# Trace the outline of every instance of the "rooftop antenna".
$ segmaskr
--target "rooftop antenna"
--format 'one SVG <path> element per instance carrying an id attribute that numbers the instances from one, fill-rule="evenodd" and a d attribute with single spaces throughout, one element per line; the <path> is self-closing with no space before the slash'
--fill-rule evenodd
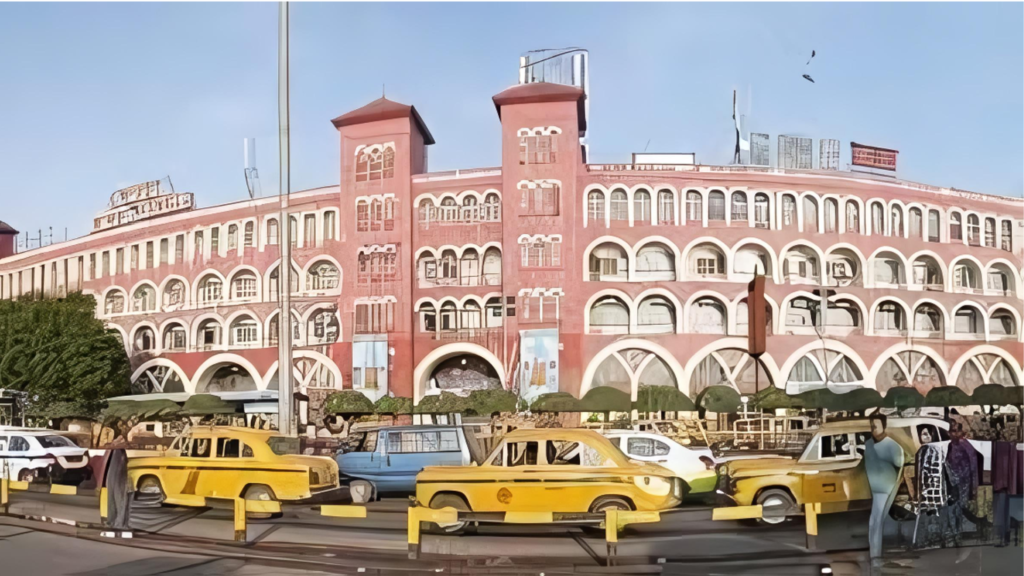
<path id="1" fill-rule="evenodd" d="M 244 174 L 247 188 L 250 199 L 261 196 L 262 192 L 258 172 L 256 166 L 256 143 L 255 138 L 244 138 L 243 145 L 244 143 Z"/>

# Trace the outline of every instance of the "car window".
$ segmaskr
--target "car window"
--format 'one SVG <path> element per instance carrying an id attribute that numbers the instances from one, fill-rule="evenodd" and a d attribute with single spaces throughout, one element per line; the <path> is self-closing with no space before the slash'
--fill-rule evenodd
<path id="1" fill-rule="evenodd" d="M 23 437 L 17 436 L 12 436 L 9 443 L 8 452 L 24 452 L 29 450 L 29 445 L 27 441 Z"/>
<path id="2" fill-rule="evenodd" d="M 569 441 L 556 441 L 547 442 L 548 463 L 554 465 L 581 465 L 581 451 L 579 442 Z"/>
<path id="3" fill-rule="evenodd" d="M 820 447 L 820 459 L 842 459 L 854 457 L 854 445 L 851 440 L 850 434 L 845 433 L 821 436 Z"/>
<path id="4" fill-rule="evenodd" d="M 49 449 L 50 448 L 77 447 L 71 440 L 65 437 L 54 435 L 43 436 L 37 437 L 37 440 L 43 448 Z"/>
<path id="5" fill-rule="evenodd" d="M 189 457 L 209 457 L 210 455 L 211 438 L 193 438 L 190 444 Z"/>
<path id="6" fill-rule="evenodd" d="M 8 441 L 8 440 L 7 436 L 0 436 L 0 451 L 7 451 Z"/>
<path id="7" fill-rule="evenodd" d="M 648 438 L 628 438 L 627 443 L 627 448 L 626 452 L 631 456 L 644 457 L 650 457 L 654 455 L 654 448 L 653 441 Z"/>
<path id="8" fill-rule="evenodd" d="M 359 443 L 358 448 L 354 451 L 361 452 L 376 452 L 378 443 L 378 437 L 384 435 L 386 432 L 374 430 L 364 433 L 362 438 Z"/>
<path id="9" fill-rule="evenodd" d="M 217 438 L 217 457 L 222 458 L 228 458 L 251 457 L 253 456 L 252 450 L 246 445 L 238 439 Z"/>
<path id="10" fill-rule="evenodd" d="M 614 462 L 611 458 L 604 459 L 596 448 L 584 442 L 580 447 L 580 457 L 582 466 L 605 467 L 615 466 Z"/>
<path id="11" fill-rule="evenodd" d="M 938 427 L 933 424 L 920 424 L 916 426 L 917 439 L 920 445 L 922 445 L 938 441 L 940 440 L 938 429 Z"/>
<path id="12" fill-rule="evenodd" d="M 621 442 L 621 437 L 610 437 L 609 440 L 616 447 L 621 449 L 620 440 Z"/>
<path id="13" fill-rule="evenodd" d="M 539 449 L 538 442 L 534 441 L 528 442 L 520 442 L 506 443 L 506 466 L 512 467 L 537 465 Z"/>
<path id="14" fill-rule="evenodd" d="M 413 431 L 389 432 L 387 438 L 387 448 L 389 454 L 406 453 L 420 453 L 453 452 L 459 451 L 459 445 L 457 433 L 453 430 Z"/>
<path id="15" fill-rule="evenodd" d="M 943 428 L 939 427 L 937 427 L 940 441 L 948 441 L 950 438 L 947 430 Z"/>

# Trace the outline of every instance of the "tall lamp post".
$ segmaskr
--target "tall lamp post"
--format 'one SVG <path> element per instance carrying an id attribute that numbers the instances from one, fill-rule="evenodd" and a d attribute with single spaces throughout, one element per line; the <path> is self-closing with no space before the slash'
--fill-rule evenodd
<path id="1" fill-rule="evenodd" d="M 279 382 L 278 417 L 278 429 L 282 435 L 294 438 L 297 434 L 294 418 L 294 398 L 292 378 L 292 342 L 290 277 L 291 273 L 291 221 L 289 213 L 290 177 L 289 100 L 289 2 L 280 2 L 279 7 L 279 76 L 278 80 L 279 118 L 280 219 L 282 235 L 278 240 L 280 251 L 278 298 L 279 310 L 279 350 L 278 373 Z"/>

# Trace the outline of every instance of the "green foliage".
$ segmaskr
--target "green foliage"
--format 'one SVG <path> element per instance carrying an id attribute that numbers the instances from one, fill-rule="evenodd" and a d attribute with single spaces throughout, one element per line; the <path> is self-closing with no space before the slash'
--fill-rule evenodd
<path id="1" fill-rule="evenodd" d="M 692 400 L 673 386 L 645 386 L 638 387 L 637 400 L 633 405 L 639 412 L 672 411 L 695 411 L 696 407 Z"/>
<path id="2" fill-rule="evenodd" d="M 113 401 L 101 412 L 102 421 L 108 425 L 118 421 L 126 422 L 133 421 L 151 421 L 172 419 L 178 417 L 181 413 L 181 408 L 173 401 L 164 399 L 137 401 L 133 400 Z"/>
<path id="3" fill-rule="evenodd" d="M 736 390 L 729 386 L 716 385 L 705 388 L 697 397 L 697 406 L 705 410 L 717 413 L 735 413 L 741 411 L 741 406 L 740 395 Z"/>
<path id="4" fill-rule="evenodd" d="M 799 398 L 787 394 L 785 390 L 777 387 L 773 385 L 769 385 L 753 396 L 750 402 L 750 406 L 756 410 L 770 410 L 796 408 L 802 407 L 802 403 Z"/>
<path id="5" fill-rule="evenodd" d="M 235 405 L 225 401 L 217 396 L 209 394 L 196 394 L 189 397 L 184 404 L 182 409 L 183 415 L 194 416 L 202 416 L 218 414 L 232 414 L 237 411 Z"/>
<path id="6" fill-rule="evenodd" d="M 28 413 L 41 414 L 60 407 L 54 414 L 92 416 L 99 413 L 105 399 L 130 393 L 130 364 L 117 332 L 105 330 L 102 322 L 95 317 L 96 302 L 94 296 L 75 293 L 63 299 L 0 301 L 0 388 L 26 391 L 29 396 Z"/>
<path id="7" fill-rule="evenodd" d="M 632 406 L 629 394 L 608 386 L 599 386 L 588 391 L 580 400 L 579 405 L 582 411 L 591 412 L 630 411 Z"/>
<path id="8" fill-rule="evenodd" d="M 925 399 L 914 387 L 895 387 L 888 390 L 882 402 L 883 407 L 901 410 L 909 408 L 917 408 L 925 405 Z"/>
<path id="9" fill-rule="evenodd" d="M 954 386 L 944 386 L 931 389 L 925 397 L 925 406 L 938 407 L 963 406 L 970 405 L 973 403 L 970 397 L 961 388 Z"/>
<path id="10" fill-rule="evenodd" d="M 547 393 L 539 395 L 530 406 L 530 410 L 534 412 L 581 412 L 580 401 L 571 394 L 563 392 L 557 392 L 553 393 Z"/>
<path id="11" fill-rule="evenodd" d="M 517 397 L 515 393 L 507 390 L 474 390 L 470 394 L 468 399 L 471 410 L 481 416 L 489 416 L 495 413 L 507 413 L 516 411 L 517 401 Z"/>
<path id="12" fill-rule="evenodd" d="M 985 406 L 999 406 L 1008 405 L 1021 406 L 1024 402 L 1024 388 L 1017 386 L 1005 386 L 998 384 L 985 384 L 978 387 L 973 391 L 971 404 L 975 404 Z"/>
<path id="13" fill-rule="evenodd" d="M 335 415 L 340 414 L 344 415 L 365 414 L 370 414 L 374 413 L 374 404 L 364 395 L 360 392 L 355 390 L 344 390 L 330 394 L 325 401 L 323 410 L 325 414 Z"/>
<path id="14" fill-rule="evenodd" d="M 462 397 L 450 392 L 443 391 L 438 395 L 432 395 L 424 397 L 413 409 L 413 413 L 424 414 L 436 414 L 463 413 L 471 410 L 471 406 L 468 398 Z"/>
<path id="15" fill-rule="evenodd" d="M 412 398 L 383 396 L 378 399 L 374 405 L 374 411 L 378 414 L 390 414 L 394 415 L 405 414 L 411 414 L 413 409 Z"/>

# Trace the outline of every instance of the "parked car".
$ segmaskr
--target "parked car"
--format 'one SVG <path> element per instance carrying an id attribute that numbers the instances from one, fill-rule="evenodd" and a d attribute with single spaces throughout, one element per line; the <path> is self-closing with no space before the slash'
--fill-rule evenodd
<path id="1" fill-rule="evenodd" d="M 288 454 L 285 449 L 288 439 L 278 436 L 275 432 L 236 427 L 196 427 L 180 435 L 163 456 L 129 458 L 128 475 L 137 489 L 136 500 L 147 503 L 167 503 L 183 505 L 204 505 L 204 497 L 239 498 L 258 500 L 299 501 L 344 500 L 349 499 L 348 486 L 339 486 L 338 466 L 331 458 Z"/>
<path id="2" fill-rule="evenodd" d="M 572 513 L 599 512 L 610 509 L 629 510 L 658 510 L 676 507 L 685 495 L 686 484 L 671 471 L 659 465 L 631 461 L 610 441 L 596 432 L 588 430 L 547 428 L 515 430 L 505 435 L 481 466 L 458 466 L 426 467 L 416 478 L 416 501 L 434 508 L 453 507 L 462 511 L 495 512 L 537 511 Z M 453 532 L 462 527 L 457 525 L 447 528 Z"/>
<path id="3" fill-rule="evenodd" d="M 737 505 L 760 505 L 786 508 L 807 503 L 822 503 L 822 513 L 870 507 L 871 495 L 863 462 L 862 448 L 870 435 L 870 424 L 867 418 L 853 420 L 830 422 L 821 426 L 806 446 L 799 458 L 785 457 L 756 458 L 731 461 L 718 465 L 718 491 Z M 912 463 L 920 444 L 921 431 L 927 429 L 938 442 L 948 441 L 948 422 L 931 418 L 890 418 L 887 424 L 887 435 L 900 444 L 904 451 L 905 463 Z M 774 523 L 784 521 L 783 516 L 764 517 L 765 522 Z"/>
<path id="4" fill-rule="evenodd" d="M 416 488 L 416 475 L 428 466 L 468 466 L 482 461 L 481 450 L 472 433 L 461 426 L 428 425 L 424 426 L 399 426 L 383 428 L 375 428 L 357 432 L 362 435 L 353 451 L 337 455 L 336 460 L 343 476 L 363 479 L 371 483 L 377 496 L 382 493 L 414 493 Z"/>
<path id="5" fill-rule="evenodd" d="M 87 450 L 78 446 L 70 439 L 52 430 L 10 427 L 0 427 L 0 466 L 6 464 L 10 479 L 32 482 L 43 481 L 52 483 L 76 485 L 88 479 L 91 475 Z"/>
<path id="6" fill-rule="evenodd" d="M 698 494 L 715 490 L 717 476 L 715 469 L 716 462 L 709 448 L 703 447 L 686 447 L 671 439 L 659 434 L 629 431 L 608 431 L 604 435 L 631 459 L 658 464 L 672 471 L 676 476 L 685 480 L 690 489 L 688 494 Z"/>

